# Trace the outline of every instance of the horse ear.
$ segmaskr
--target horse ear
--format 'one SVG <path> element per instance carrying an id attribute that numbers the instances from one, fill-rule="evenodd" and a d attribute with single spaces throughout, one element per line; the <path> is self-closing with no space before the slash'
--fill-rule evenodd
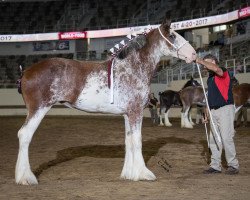
<path id="1" fill-rule="evenodd" d="M 165 31 L 169 31 L 171 24 L 171 20 L 169 18 L 165 18 L 162 23 L 162 26 Z"/>

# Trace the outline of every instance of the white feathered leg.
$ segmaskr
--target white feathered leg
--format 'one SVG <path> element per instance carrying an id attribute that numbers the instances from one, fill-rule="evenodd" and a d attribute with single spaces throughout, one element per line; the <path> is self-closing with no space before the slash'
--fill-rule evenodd
<path id="1" fill-rule="evenodd" d="M 162 119 L 162 115 L 163 114 L 159 113 L 160 121 L 159 126 L 164 126 Z"/>
<path id="2" fill-rule="evenodd" d="M 165 125 L 166 126 L 171 127 L 172 125 L 169 120 L 169 117 L 168 117 L 170 109 L 168 109 L 168 110 L 165 114 L 165 119 L 164 117 L 165 121 L 164 119 Z"/>
<path id="3" fill-rule="evenodd" d="M 19 150 L 18 157 L 16 165 L 15 174 L 15 180 L 17 184 L 28 185 L 34 184 L 38 184 L 37 180 L 30 168 L 29 157 L 28 148 L 29 150 L 29 145 L 31 141 L 33 135 L 44 116 L 48 111 L 51 108 L 42 108 L 37 111 L 35 115 L 34 115 L 29 119 L 26 120 L 26 122 L 18 132 L 19 142 Z"/>
<path id="4" fill-rule="evenodd" d="M 185 127 L 184 118 L 184 114 L 185 113 L 181 112 L 181 128 L 184 128 Z"/>
<path id="5" fill-rule="evenodd" d="M 133 160 L 132 143 L 132 136 L 128 119 L 128 116 L 126 115 L 124 115 L 125 125 L 125 157 L 123 169 L 121 174 L 121 178 L 125 178 L 132 177 L 131 170 L 133 164 Z"/>
<path id="6" fill-rule="evenodd" d="M 121 178 L 128 179 L 136 181 L 141 180 L 155 180 L 156 178 L 154 174 L 146 167 L 142 154 L 142 147 L 141 134 L 142 116 L 139 121 L 137 119 L 137 123 L 131 125 L 127 116 L 126 115 L 124 116 L 125 120 L 125 125 L 126 137 L 125 142 L 126 148 L 125 159 L 123 169 L 121 174 Z"/>
<path id="7" fill-rule="evenodd" d="M 190 123 L 193 127 L 195 124 L 192 119 L 191 113 L 191 109 L 189 113 L 188 112 L 189 120 Z"/>
<path id="8" fill-rule="evenodd" d="M 183 116 L 184 116 L 184 127 L 187 128 L 193 128 L 193 127 L 188 118 L 188 114 L 190 109 L 190 107 L 188 107 L 185 112 Z"/>

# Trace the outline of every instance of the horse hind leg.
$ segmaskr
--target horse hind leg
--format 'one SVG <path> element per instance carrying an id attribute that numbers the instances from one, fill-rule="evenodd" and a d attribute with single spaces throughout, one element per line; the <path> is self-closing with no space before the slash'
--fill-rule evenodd
<path id="1" fill-rule="evenodd" d="M 31 141 L 33 135 L 46 113 L 48 112 L 51 107 L 45 107 L 38 109 L 33 115 L 29 110 L 29 113 L 25 122 L 21 128 L 18 132 L 19 144 L 19 149 L 15 172 L 15 180 L 17 184 L 27 185 L 38 184 L 37 180 L 30 168 L 29 157 L 28 153 L 29 145 Z"/>
<path id="2" fill-rule="evenodd" d="M 154 174 L 146 167 L 142 154 L 142 148 L 141 133 L 142 117 L 134 124 L 129 123 L 129 118 L 126 114 L 124 117 L 125 121 L 125 142 L 126 148 L 125 159 L 123 169 L 121 174 L 121 178 L 128 179 L 136 181 L 141 180 L 155 180 L 156 178 Z"/>

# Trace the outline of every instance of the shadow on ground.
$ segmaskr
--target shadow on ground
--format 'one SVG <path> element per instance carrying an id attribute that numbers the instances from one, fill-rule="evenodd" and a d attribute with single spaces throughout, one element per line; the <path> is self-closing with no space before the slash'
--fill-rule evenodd
<path id="1" fill-rule="evenodd" d="M 57 155 L 55 159 L 45 163 L 41 164 L 38 168 L 34 170 L 34 174 L 38 177 L 42 174 L 43 171 L 64 162 L 69 161 L 75 158 L 87 156 L 89 157 L 102 158 L 123 158 L 125 153 L 124 151 L 125 147 L 124 145 L 89 145 L 85 146 L 82 146 L 72 147 L 61 150 L 57 152 Z M 167 137 L 165 138 L 159 138 L 155 140 L 151 140 L 143 142 L 143 155 L 146 163 L 147 163 L 151 156 L 155 156 L 159 150 L 160 148 L 169 143 L 184 144 L 192 144 L 194 143 L 190 141 L 182 138 L 171 137 Z"/>

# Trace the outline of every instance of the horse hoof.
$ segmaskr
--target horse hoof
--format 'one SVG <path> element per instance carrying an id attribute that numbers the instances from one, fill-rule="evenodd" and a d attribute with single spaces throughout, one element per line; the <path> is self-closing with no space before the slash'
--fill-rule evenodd
<path id="1" fill-rule="evenodd" d="M 169 123 L 170 124 L 165 124 L 166 127 L 171 127 L 173 125 Z"/>
<path id="2" fill-rule="evenodd" d="M 38 184 L 38 182 L 36 178 L 32 172 L 31 173 L 25 174 L 18 180 L 16 177 L 16 183 L 22 185 L 34 185 Z"/>
<path id="3" fill-rule="evenodd" d="M 147 168 L 145 167 L 141 173 L 140 174 L 139 180 L 147 180 L 152 181 L 156 180 L 156 178 L 154 174 Z"/>
<path id="4" fill-rule="evenodd" d="M 184 126 L 184 128 L 194 129 L 193 128 L 192 124 L 191 126 Z"/>
<path id="5" fill-rule="evenodd" d="M 145 180 L 152 181 L 156 180 L 156 178 L 154 174 L 146 167 L 145 167 L 138 173 L 134 173 L 130 171 L 130 173 L 129 174 L 123 173 L 121 174 L 121 178 L 124 179 L 132 180 L 134 181 Z"/>
<path id="6" fill-rule="evenodd" d="M 165 125 L 161 123 L 157 126 L 163 126 Z"/>

